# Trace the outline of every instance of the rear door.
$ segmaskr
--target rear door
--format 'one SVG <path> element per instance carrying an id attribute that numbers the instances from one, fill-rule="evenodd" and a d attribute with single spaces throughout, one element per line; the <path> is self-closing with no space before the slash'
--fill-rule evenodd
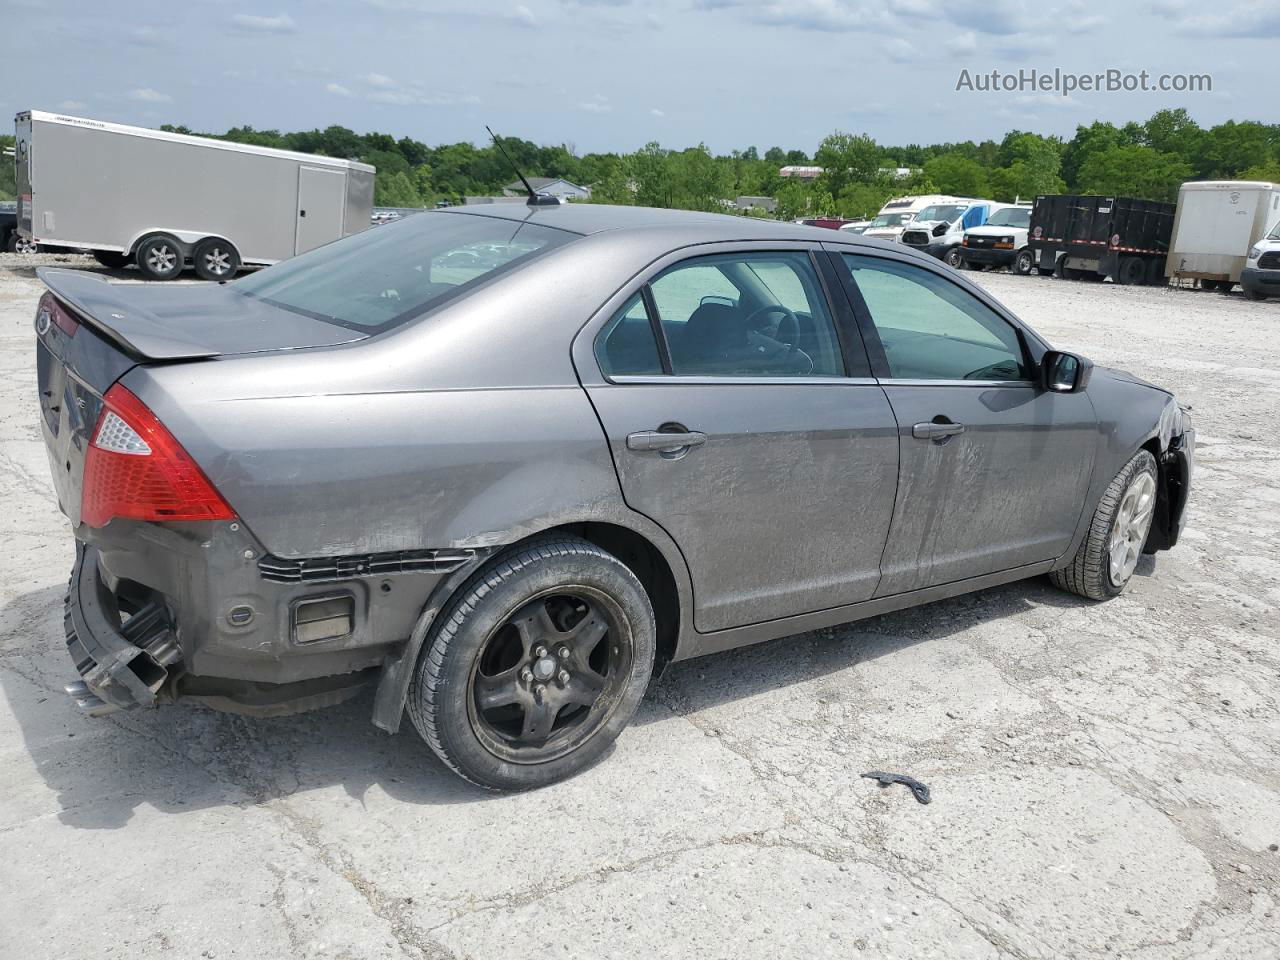
<path id="1" fill-rule="evenodd" d="M 304 166 L 299 166 L 297 218 L 295 254 L 300 254 L 342 237 L 344 212 L 346 200 L 346 176 L 343 170 Z"/>
<path id="2" fill-rule="evenodd" d="M 1098 436 L 1096 417 L 1087 394 L 1050 393 L 1039 388 L 1035 375 L 1036 361 L 1022 333 L 1007 317 L 938 270 L 904 259 L 845 253 L 836 257 L 863 327 L 872 365 L 896 414 L 901 450 L 896 502 L 877 595 L 885 596 L 952 582 L 1060 557 L 1072 541 L 1091 476 Z"/>
<path id="3" fill-rule="evenodd" d="M 822 269 L 807 248 L 717 247 L 696 256 L 677 254 L 658 262 L 633 286 L 619 293 L 575 342 L 575 365 L 607 434 L 626 503 L 664 527 L 684 553 L 692 575 L 696 628 L 705 633 L 870 599 L 874 593 L 894 498 L 898 453 L 895 419 L 883 392 L 873 379 L 846 301 L 834 312 L 825 289 L 838 281 Z"/>
<path id="4" fill-rule="evenodd" d="M 32 187 L 32 122 L 29 114 L 18 115 L 15 124 L 15 148 L 14 157 L 17 200 L 17 227 L 19 234 L 29 238 L 33 238 Z"/>

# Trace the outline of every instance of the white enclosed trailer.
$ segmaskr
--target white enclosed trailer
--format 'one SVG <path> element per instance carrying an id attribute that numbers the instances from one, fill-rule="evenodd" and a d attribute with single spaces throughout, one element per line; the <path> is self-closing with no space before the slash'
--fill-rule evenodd
<path id="1" fill-rule="evenodd" d="M 367 164 L 30 110 L 15 118 L 15 165 L 18 199 L 18 233 L 41 244 L 89 249 L 103 262 L 116 267 L 134 262 L 151 279 L 169 279 L 178 275 L 189 261 L 205 279 L 228 279 L 243 264 L 268 265 L 370 227 L 375 169 Z"/>
<path id="2" fill-rule="evenodd" d="M 1166 262 L 1166 276 L 1175 279 L 1197 279 L 1206 288 L 1226 290 L 1239 281 L 1249 251 L 1280 219 L 1280 186 L 1269 182 L 1247 181 L 1205 181 L 1184 183 L 1180 188 L 1169 255 Z"/>

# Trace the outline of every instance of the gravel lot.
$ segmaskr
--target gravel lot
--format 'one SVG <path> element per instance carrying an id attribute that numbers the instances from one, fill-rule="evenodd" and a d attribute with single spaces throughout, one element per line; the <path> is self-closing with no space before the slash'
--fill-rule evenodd
<path id="1" fill-rule="evenodd" d="M 72 558 L 71 537 L 52 497 L 36 417 L 31 321 L 39 291 L 32 265 L 57 258 L 0 256 L 0 457 L 5 547 L 0 560 L 0 957 L 726 957 L 1280 957 L 1280 344 L 1280 302 L 1249 304 L 1240 297 L 983 274 L 974 276 L 1055 342 L 1171 387 L 1193 408 L 1201 443 L 1189 528 L 1176 551 L 1145 559 L 1129 592 L 1104 606 L 1081 602 L 1039 580 L 675 666 L 654 688 L 609 760 L 571 782 L 533 794 L 495 797 L 476 792 L 449 774 L 409 728 L 392 739 L 369 725 L 370 698 L 296 719 L 248 720 L 180 706 L 95 720 L 79 716 L 60 688 L 74 676 L 62 639 L 61 597 Z M 932 786 L 934 803 L 921 807 L 903 787 L 882 789 L 857 774 L 875 768 L 908 772 Z"/>

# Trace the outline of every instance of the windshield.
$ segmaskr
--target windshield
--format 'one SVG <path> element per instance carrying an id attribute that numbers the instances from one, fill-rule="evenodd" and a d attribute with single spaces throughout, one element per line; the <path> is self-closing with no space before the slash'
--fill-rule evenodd
<path id="1" fill-rule="evenodd" d="M 574 233 L 493 217 L 430 212 L 398 220 L 329 244 L 240 279 L 230 286 L 237 292 L 302 315 L 374 334 L 410 320 L 478 285 L 483 279 L 509 270 L 575 238 Z"/>
<path id="2" fill-rule="evenodd" d="M 988 221 L 988 225 L 995 226 L 1005 226 L 1017 228 L 1029 228 L 1031 213 L 1030 208 L 1007 208 L 994 213 Z"/>
<path id="3" fill-rule="evenodd" d="M 1280 240 L 1280 222 L 1277 222 L 1266 239 L 1273 240 Z"/>
<path id="4" fill-rule="evenodd" d="M 921 222 L 940 221 L 951 222 L 960 217 L 967 210 L 967 205 L 947 204 L 935 204 L 925 208 L 917 214 L 916 219 Z"/>
<path id="5" fill-rule="evenodd" d="M 896 213 L 892 214 L 883 214 L 879 215 L 871 222 L 870 227 L 894 227 L 902 225 L 910 221 L 914 215 L 910 213 Z"/>

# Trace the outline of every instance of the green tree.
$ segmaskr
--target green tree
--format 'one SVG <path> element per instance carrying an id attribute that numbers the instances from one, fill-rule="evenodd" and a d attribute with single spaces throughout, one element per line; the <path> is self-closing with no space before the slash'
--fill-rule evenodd
<path id="1" fill-rule="evenodd" d="M 1181 183 L 1190 178 L 1193 172 L 1191 166 L 1174 155 L 1160 152 L 1146 146 L 1130 145 L 1113 147 L 1090 156 L 1080 170 L 1078 188 L 1081 193 L 1138 197 L 1152 200 L 1175 201 Z"/>
<path id="2" fill-rule="evenodd" d="M 1209 129 L 1201 140 L 1196 172 L 1204 178 L 1233 178 L 1246 169 L 1267 163 L 1272 157 L 1272 130 L 1261 123 L 1229 121 Z"/>
<path id="3" fill-rule="evenodd" d="M 416 207 L 423 206 L 423 202 L 407 173 L 403 171 L 395 172 L 378 172 L 375 177 L 375 188 L 374 203 L 378 206 L 401 207 Z"/>
<path id="4" fill-rule="evenodd" d="M 11 136 L 0 136 L 0 199 L 9 200 L 16 199 L 16 183 L 15 166 L 12 158 L 7 155 L 7 151 L 13 150 L 15 146 L 15 138 Z"/>
<path id="5" fill-rule="evenodd" d="M 824 168 L 819 178 L 818 189 L 838 197 L 850 183 L 874 182 L 880 175 L 882 151 L 870 136 L 849 134 L 837 131 L 824 138 L 815 155 L 815 164 Z"/>
<path id="6" fill-rule="evenodd" d="M 988 172 L 976 161 L 956 152 L 941 155 L 925 162 L 923 171 L 937 187 L 939 192 L 964 197 L 985 197 L 990 190 Z"/>

